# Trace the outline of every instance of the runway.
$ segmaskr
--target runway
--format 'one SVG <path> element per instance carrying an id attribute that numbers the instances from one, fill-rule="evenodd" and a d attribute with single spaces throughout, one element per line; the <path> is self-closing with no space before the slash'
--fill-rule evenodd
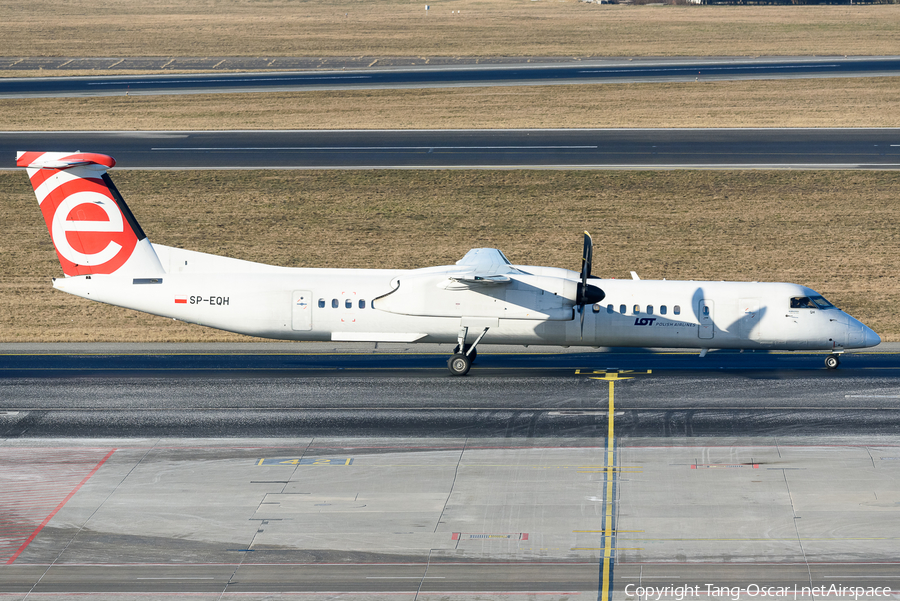
<path id="1" fill-rule="evenodd" d="M 846 355 L 837 371 L 824 370 L 820 355 L 805 353 L 694 353 L 521 349 L 485 347 L 467 378 L 448 377 L 439 344 L 414 352 L 407 346 L 253 343 L 245 345 L 4 345 L 0 350 L 0 587 L 0 594 L 41 598 L 72 594 L 111 599 L 149 594 L 157 598 L 449 599 L 634 599 L 636 587 L 671 587 L 659 599 L 753 599 L 779 588 L 782 598 L 822 599 L 828 587 L 863 587 L 866 600 L 897 594 L 900 486 L 900 371 L 897 344 Z"/>
<path id="2" fill-rule="evenodd" d="M 113 156 L 121 169 L 272 169 L 423 168 L 682 169 L 686 168 L 745 169 L 895 169 L 900 167 L 900 130 L 895 128 L 783 129 L 678 129 L 488 130 L 219 131 L 103 132 L 3 132 L 0 136 L 0 156 L 9 157 L 3 168 L 13 168 L 15 153 L 22 150 L 67 151 L 88 149 Z"/>
<path id="3" fill-rule="evenodd" d="M 424 66 L 401 68 L 233 73 L 63 77 L 0 79 L 0 98 L 77 97 L 143 95 L 368 89 L 460 87 L 511 85 L 539 85 L 731 80 L 879 76 L 896 76 L 900 70 L 900 57 L 850 57 L 786 58 L 679 59 L 591 59 L 570 63 L 538 64 L 534 63 Z M 126 59 L 116 64 L 131 64 L 140 69 L 140 59 Z M 233 59 L 228 67 L 235 68 L 240 63 Z M 21 68 L 23 61 L 9 61 Z"/>
<path id="4" fill-rule="evenodd" d="M 216 436 L 232 432 L 254 437 L 304 435 L 442 437 L 448 434 L 483 437 L 594 437 L 603 433 L 608 420 L 602 404 L 608 373 L 622 380 L 617 426 L 622 436 L 698 437 L 730 435 L 763 436 L 806 433 L 891 434 L 900 426 L 900 349 L 884 344 L 879 350 L 845 354 L 839 370 L 825 370 L 822 353 L 748 353 L 713 351 L 702 359 L 694 352 L 615 349 L 573 352 L 484 347 L 468 377 L 456 378 L 447 374 L 448 345 L 428 345 L 424 352 L 399 345 L 378 350 L 367 344 L 340 350 L 309 344 L 268 343 L 252 352 L 254 346 L 228 345 L 198 353 L 198 345 L 154 349 L 150 355 L 133 346 L 97 351 L 59 347 L 46 354 L 5 345 L 0 360 L 0 433 L 7 438 L 61 436 Z"/>

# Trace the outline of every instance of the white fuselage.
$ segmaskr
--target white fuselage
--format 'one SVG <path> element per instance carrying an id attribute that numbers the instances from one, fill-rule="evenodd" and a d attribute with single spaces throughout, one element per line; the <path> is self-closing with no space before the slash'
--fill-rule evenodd
<path id="1" fill-rule="evenodd" d="M 584 325 L 571 299 L 580 274 L 559 268 L 513 266 L 521 272 L 504 285 L 464 285 L 450 278 L 461 268 L 449 266 L 412 270 L 314 269 L 277 267 L 156 245 L 152 246 L 166 273 L 147 276 L 95 275 L 54 279 L 54 287 L 89 299 L 224 330 L 265 338 L 312 341 L 426 342 L 456 343 L 462 327 L 477 333 L 489 328 L 482 344 L 763 349 L 840 349 L 872 346 L 880 340 L 872 330 L 837 308 L 791 308 L 791 298 L 815 296 L 815 291 L 797 284 L 779 283 L 590 279 L 607 294 L 602 303 L 585 306 Z"/>

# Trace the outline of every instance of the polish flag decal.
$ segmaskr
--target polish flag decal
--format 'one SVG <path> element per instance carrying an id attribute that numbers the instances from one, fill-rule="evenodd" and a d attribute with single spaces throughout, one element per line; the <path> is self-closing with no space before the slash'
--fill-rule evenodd
<path id="1" fill-rule="evenodd" d="M 187 304 L 187 296 L 185 295 L 176 295 L 173 301 L 177 304 Z"/>

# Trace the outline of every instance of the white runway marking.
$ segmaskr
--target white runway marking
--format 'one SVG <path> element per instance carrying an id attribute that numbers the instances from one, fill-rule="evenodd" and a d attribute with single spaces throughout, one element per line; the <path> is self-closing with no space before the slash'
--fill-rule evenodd
<path id="1" fill-rule="evenodd" d="M 209 79 L 187 80 L 175 80 L 180 84 L 187 84 L 196 83 L 200 84 L 213 83 L 222 83 L 227 84 L 243 82 L 289 81 L 299 81 L 347 79 L 371 79 L 371 76 L 363 75 L 358 75 L 354 76 L 334 76 L 302 77 L 256 78 L 245 78 L 221 79 L 215 80 Z M 95 86 L 108 86 L 137 85 L 151 83 L 155 84 L 166 80 L 154 77 L 145 80 L 125 81 L 97 82 L 89 82 L 88 85 Z"/>
<path id="2" fill-rule="evenodd" d="M 312 151 L 335 150 L 349 151 L 370 150 L 380 151 L 391 150 L 411 150 L 415 151 L 426 150 L 516 150 L 579 149 L 598 149 L 597 145 L 509 145 L 505 146 L 327 146 L 269 147 L 153 147 L 150 151 Z"/>
<path id="3" fill-rule="evenodd" d="M 699 63 L 697 66 L 690 66 L 661 69 L 608 69 L 586 70 L 579 71 L 579 73 L 587 74 L 596 73 L 641 73 L 660 72 L 676 74 L 683 71 L 692 73 L 696 71 L 700 74 L 705 72 L 745 70 L 794 69 L 805 68 L 809 69 L 838 68 L 838 64 L 786 65 L 782 66 L 764 65 L 760 66 L 740 65 L 717 67 L 706 67 Z"/>

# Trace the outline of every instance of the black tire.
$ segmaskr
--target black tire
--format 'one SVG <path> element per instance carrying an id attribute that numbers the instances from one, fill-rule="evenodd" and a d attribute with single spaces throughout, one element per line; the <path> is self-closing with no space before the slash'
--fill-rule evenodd
<path id="1" fill-rule="evenodd" d="M 831 369 L 836 369 L 840 363 L 840 358 L 836 355 L 829 355 L 825 360 L 825 364 L 826 368 Z"/>
<path id="2" fill-rule="evenodd" d="M 477 356 L 477 348 L 472 350 L 470 354 L 467 355 L 470 361 L 470 362 L 474 362 Z M 459 345 L 456 345 L 453 351 L 454 354 L 460 354 L 460 349 Z M 468 353 L 469 349 L 471 349 L 471 344 L 466 344 L 464 350 L 465 353 Z"/>
<path id="3" fill-rule="evenodd" d="M 451 374 L 455 376 L 462 376 L 467 374 L 471 367 L 471 359 L 465 355 L 460 353 L 456 353 L 449 359 L 447 364 Z"/>

